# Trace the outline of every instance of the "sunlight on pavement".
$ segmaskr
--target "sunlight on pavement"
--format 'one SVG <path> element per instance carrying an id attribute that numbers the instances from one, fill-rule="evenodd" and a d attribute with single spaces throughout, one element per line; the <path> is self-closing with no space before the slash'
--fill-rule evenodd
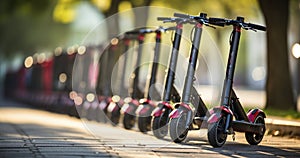
<path id="1" fill-rule="evenodd" d="M 60 117 L 55 117 L 56 114 L 48 113 L 50 112 L 35 110 L 29 109 L 23 108 L 25 109 L 15 108 L 0 108 L 0 114 L 1 112 L 0 118 L 0 122 L 10 123 L 15 124 L 32 124 L 43 125 L 41 126 L 47 125 L 47 127 L 54 127 L 69 128 L 73 128 L 73 130 L 77 130 L 84 133 L 88 133 L 83 124 L 83 123 L 75 119 L 70 119 L 70 117 L 65 115 L 59 116 Z"/>

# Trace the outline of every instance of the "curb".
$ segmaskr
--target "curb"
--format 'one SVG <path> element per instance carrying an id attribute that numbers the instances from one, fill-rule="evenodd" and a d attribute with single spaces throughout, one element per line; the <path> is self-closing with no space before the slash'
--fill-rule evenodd
<path id="1" fill-rule="evenodd" d="M 274 118 L 270 117 L 272 118 L 266 118 L 265 121 L 267 130 L 267 134 L 275 136 L 284 136 L 295 137 L 299 137 L 300 139 L 300 122 L 298 121 L 287 120 Z"/>

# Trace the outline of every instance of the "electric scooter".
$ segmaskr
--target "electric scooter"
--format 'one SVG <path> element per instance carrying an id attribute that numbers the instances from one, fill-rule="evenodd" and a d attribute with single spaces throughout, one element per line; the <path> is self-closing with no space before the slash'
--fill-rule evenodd
<path id="1" fill-rule="evenodd" d="M 230 48 L 229 55 L 226 72 L 221 99 L 221 106 L 214 108 L 211 115 L 208 120 L 208 132 L 207 134 L 209 143 L 214 147 L 219 147 L 223 146 L 226 141 L 228 133 L 233 135 L 233 141 L 235 138 L 235 131 L 240 132 L 244 132 L 247 142 L 252 145 L 257 145 L 262 141 L 266 129 L 264 120 L 266 117 L 265 113 L 259 109 L 252 109 L 246 114 L 233 89 L 232 90 L 234 73 L 236 62 L 237 56 L 239 43 L 242 29 L 247 30 L 251 30 L 255 31 L 257 30 L 266 31 L 266 27 L 254 24 L 249 23 L 245 23 L 243 17 L 237 17 L 236 20 L 223 19 L 217 18 L 209 18 L 209 23 L 216 24 L 222 26 L 228 25 L 232 25 L 233 29 L 230 38 Z"/>
<path id="2" fill-rule="evenodd" d="M 151 130 L 151 120 L 152 118 L 151 114 L 155 107 L 156 107 L 156 103 L 152 100 L 160 100 L 161 97 L 159 92 L 158 91 L 155 87 L 151 87 L 156 83 L 156 78 L 158 66 L 160 52 L 161 40 L 161 36 L 162 32 L 165 32 L 169 30 L 174 30 L 174 27 L 167 28 L 159 27 L 159 28 L 152 31 L 156 33 L 156 42 L 155 46 L 153 59 L 152 63 L 152 67 L 149 67 L 148 75 L 147 79 L 147 83 L 145 87 L 145 89 L 144 98 L 140 100 L 140 104 L 136 111 L 136 113 L 138 117 L 138 127 L 141 132 L 146 132 Z"/>
<path id="3" fill-rule="evenodd" d="M 108 45 L 102 46 L 103 47 L 98 49 L 102 49 L 103 54 L 101 56 L 99 60 L 99 64 L 100 66 L 98 74 L 98 79 L 96 88 L 97 98 L 99 102 L 98 106 L 96 108 L 89 110 L 92 112 L 90 113 L 95 113 L 96 119 L 97 121 L 106 122 L 108 121 L 107 114 L 107 110 L 108 106 L 112 99 L 111 100 L 112 93 L 111 82 L 111 78 L 113 67 L 116 62 L 117 57 L 120 55 L 119 49 L 119 45 L 112 40 L 111 40 Z"/>
<path id="4" fill-rule="evenodd" d="M 143 93 L 142 90 L 140 90 L 138 86 L 139 82 L 139 74 L 141 59 L 143 46 L 145 35 L 146 33 L 150 33 L 151 31 L 152 30 L 148 29 L 142 28 L 144 29 L 139 29 L 127 32 L 127 34 L 132 35 L 138 35 L 138 49 L 137 53 L 136 62 L 134 66 L 134 71 L 131 76 L 131 79 L 129 89 L 129 95 L 131 96 L 124 99 L 124 104 L 121 109 L 121 112 L 125 113 L 124 114 L 123 121 L 123 125 L 125 129 L 131 129 L 134 125 L 136 121 L 135 111 L 139 105 L 139 99 L 143 97 Z"/>
<path id="5" fill-rule="evenodd" d="M 182 142 L 186 137 L 188 133 L 188 130 L 199 130 L 203 125 L 205 128 L 207 119 L 209 116 L 208 110 L 193 84 L 196 67 L 199 51 L 199 47 L 201 39 L 203 25 L 209 26 L 215 28 L 211 26 L 205 13 L 202 13 L 198 16 L 193 16 L 182 14 L 175 13 L 174 16 L 188 19 L 192 21 L 195 26 L 195 28 L 192 42 L 192 46 L 190 54 L 187 72 L 185 78 L 184 88 L 182 94 L 181 102 L 175 104 L 175 109 L 169 114 L 170 120 L 169 130 L 171 139 L 175 142 L 178 143 Z"/>
<path id="6" fill-rule="evenodd" d="M 121 78 L 121 80 L 119 90 L 119 94 L 113 96 L 110 103 L 109 104 L 107 109 L 108 115 L 113 125 L 117 125 L 119 123 L 120 117 L 121 115 L 120 110 L 124 103 L 124 100 L 123 100 L 127 95 L 126 89 L 124 85 L 125 85 L 125 78 L 126 66 L 128 65 L 127 61 L 128 57 L 128 53 L 127 52 L 129 48 L 130 44 L 133 39 L 136 39 L 133 37 L 131 37 L 125 33 L 125 34 L 120 37 L 119 40 L 123 42 L 124 47 L 122 51 L 124 53 L 124 57 L 122 65 Z"/>
<path id="7" fill-rule="evenodd" d="M 177 63 L 178 53 L 180 45 L 181 40 L 181 36 L 183 28 L 183 24 L 188 23 L 189 21 L 185 19 L 181 18 L 177 18 L 173 17 L 174 18 L 164 17 L 158 17 L 157 20 L 162 21 L 165 23 L 169 22 L 172 23 L 176 23 L 175 30 L 175 34 L 172 45 L 171 55 L 169 60 L 169 64 L 165 80 L 162 100 L 153 111 L 151 115 L 152 115 L 152 118 L 151 125 L 154 136 L 160 139 L 164 138 L 167 135 L 168 131 L 169 114 L 173 109 L 172 102 L 179 102 L 180 100 L 180 96 L 177 90 L 174 86 L 175 75 Z"/>

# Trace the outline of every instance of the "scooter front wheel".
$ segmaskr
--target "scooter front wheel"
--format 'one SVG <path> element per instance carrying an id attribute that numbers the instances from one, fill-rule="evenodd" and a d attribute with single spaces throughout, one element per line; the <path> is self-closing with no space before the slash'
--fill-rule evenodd
<path id="1" fill-rule="evenodd" d="M 226 122 L 226 118 L 225 116 L 221 116 L 218 121 L 210 124 L 208 126 L 208 135 L 207 133 L 209 143 L 214 147 L 219 147 L 223 146 L 226 141 L 227 137 L 227 133 L 224 133 L 225 126 Z"/>
<path id="2" fill-rule="evenodd" d="M 116 109 L 118 110 L 113 110 L 111 113 L 111 118 L 110 119 L 113 126 L 116 126 L 119 122 L 121 113 L 120 115 L 120 109 Z"/>
<path id="3" fill-rule="evenodd" d="M 151 130 L 151 118 L 153 117 L 149 116 L 141 116 L 139 117 L 138 118 L 138 127 L 140 131 L 144 133 Z"/>
<path id="4" fill-rule="evenodd" d="M 180 143 L 185 140 L 185 137 L 186 139 L 188 133 L 188 129 L 186 127 L 186 115 L 185 113 L 181 115 L 179 116 L 181 117 L 176 118 L 172 118 L 170 121 L 170 129 L 169 127 L 170 135 L 171 139 L 176 143 Z"/>
<path id="5" fill-rule="evenodd" d="M 154 136 L 160 139 L 164 138 L 167 135 L 168 131 L 168 126 L 167 124 L 168 120 L 167 116 L 162 115 L 158 117 L 155 117 L 154 115 L 152 122 L 152 128 Z"/>
<path id="6" fill-rule="evenodd" d="M 255 145 L 259 144 L 262 140 L 263 139 L 266 128 L 265 125 L 264 116 L 261 114 L 259 114 L 255 119 L 254 123 L 257 124 L 263 124 L 263 128 L 261 129 L 264 131 L 261 131 L 261 134 L 257 134 L 248 132 L 245 133 L 245 135 L 247 142 L 251 145 Z"/>
<path id="7" fill-rule="evenodd" d="M 136 117 L 130 114 L 126 113 L 124 115 L 123 121 L 123 125 L 125 129 L 129 129 L 133 128 L 134 125 L 136 121 Z"/>

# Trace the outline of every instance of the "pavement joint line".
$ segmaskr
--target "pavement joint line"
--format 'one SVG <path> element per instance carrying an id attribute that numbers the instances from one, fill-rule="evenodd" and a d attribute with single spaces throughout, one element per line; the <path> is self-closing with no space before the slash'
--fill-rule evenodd
<path id="1" fill-rule="evenodd" d="M 29 151 L 31 151 L 35 158 L 36 157 L 44 157 L 41 154 L 41 152 L 39 150 L 32 141 L 32 140 L 28 134 L 21 128 L 19 127 L 15 124 L 10 123 L 11 126 L 22 136 L 23 136 L 23 138 L 25 141 L 24 147 L 26 145 L 28 147 Z"/>

